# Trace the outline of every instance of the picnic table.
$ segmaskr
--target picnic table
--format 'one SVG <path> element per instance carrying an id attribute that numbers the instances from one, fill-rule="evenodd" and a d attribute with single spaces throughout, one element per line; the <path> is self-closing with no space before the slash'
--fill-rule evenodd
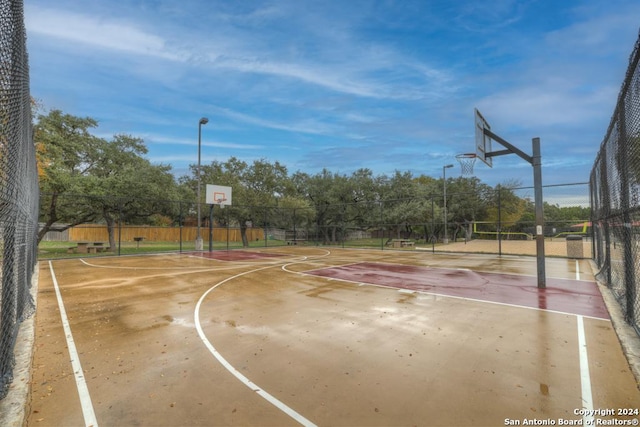
<path id="1" fill-rule="evenodd" d="M 304 244 L 306 241 L 306 239 L 289 239 L 291 240 L 287 240 L 287 245 L 293 245 Z"/>
<path id="2" fill-rule="evenodd" d="M 390 243 L 393 248 L 411 247 L 415 247 L 415 243 L 413 240 L 407 239 L 392 239 Z"/>
<path id="3" fill-rule="evenodd" d="M 82 254 L 91 253 L 95 253 L 102 252 L 107 249 L 104 242 L 78 242 L 75 247 L 68 248 L 68 253 L 84 253 Z"/>

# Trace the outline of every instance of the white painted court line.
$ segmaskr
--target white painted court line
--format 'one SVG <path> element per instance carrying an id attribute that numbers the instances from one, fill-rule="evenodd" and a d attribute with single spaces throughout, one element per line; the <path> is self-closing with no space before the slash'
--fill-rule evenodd
<path id="1" fill-rule="evenodd" d="M 76 382 L 85 423 L 86 426 L 98 427 L 97 421 L 92 403 L 79 358 L 72 335 L 70 326 L 64 306 L 61 294 L 51 260 L 49 265 L 59 307 L 63 327 L 65 334 L 71 362 Z"/>
<path id="2" fill-rule="evenodd" d="M 578 340 L 580 367 L 582 398 L 582 407 L 584 410 L 583 421 L 583 425 L 594 425 L 593 408 L 592 392 L 588 360 L 587 348 L 584 327 L 583 316 L 577 315 Z"/>
<path id="3" fill-rule="evenodd" d="M 258 271 L 275 267 L 270 265 L 241 273 L 230 277 L 218 283 L 206 291 L 199 299 L 194 312 L 194 321 L 199 336 L 207 348 L 218 361 L 232 374 L 245 385 L 273 405 L 302 425 L 306 427 L 317 427 L 314 423 L 304 417 L 300 414 L 254 383 L 241 373 L 223 357 L 211 343 L 206 336 L 203 330 L 199 319 L 200 307 L 207 295 L 219 286 L 238 277 Z"/>
<path id="4" fill-rule="evenodd" d="M 444 298 L 461 300 L 486 304 L 496 305 L 538 311 L 567 315 L 576 316 L 575 313 L 533 307 L 521 305 L 474 298 L 457 296 L 422 290 L 410 290 L 420 295 L 427 295 Z M 303 272 L 294 272 L 287 269 L 283 265 L 283 270 L 290 273 L 302 275 L 306 275 L 330 281 L 337 281 L 354 284 L 358 286 L 367 286 L 394 290 L 403 289 L 392 286 L 380 284 L 368 283 L 339 278 L 320 276 Z M 592 316 L 582 315 L 582 317 L 606 321 L 610 322 L 610 319 L 604 319 Z"/>
<path id="5" fill-rule="evenodd" d="M 580 280 L 580 273 L 579 262 L 576 258 L 575 262 L 576 276 L 576 280 Z"/>

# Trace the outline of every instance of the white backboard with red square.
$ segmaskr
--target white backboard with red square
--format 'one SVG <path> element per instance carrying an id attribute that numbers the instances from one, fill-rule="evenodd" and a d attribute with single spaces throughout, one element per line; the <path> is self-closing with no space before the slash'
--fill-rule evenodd
<path id="1" fill-rule="evenodd" d="M 216 204 L 222 206 L 230 206 L 232 203 L 232 188 L 227 186 L 214 185 L 206 184 L 206 197 L 205 199 L 207 204 Z"/>

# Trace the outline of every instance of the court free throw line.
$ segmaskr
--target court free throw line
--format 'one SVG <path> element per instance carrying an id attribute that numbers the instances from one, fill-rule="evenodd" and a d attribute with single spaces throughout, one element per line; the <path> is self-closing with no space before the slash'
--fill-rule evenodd
<path id="1" fill-rule="evenodd" d="M 63 326 L 72 366 L 80 399 L 81 406 L 86 426 L 98 427 L 98 425 L 94 410 L 77 351 L 73 338 L 70 326 L 54 270 L 51 260 L 49 262 L 50 271 L 56 294 Z"/>

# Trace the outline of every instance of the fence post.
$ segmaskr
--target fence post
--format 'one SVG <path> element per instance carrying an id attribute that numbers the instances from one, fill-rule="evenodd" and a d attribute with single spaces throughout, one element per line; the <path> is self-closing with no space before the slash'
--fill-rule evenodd
<path id="1" fill-rule="evenodd" d="M 118 202 L 118 256 L 122 255 L 121 254 L 121 245 L 122 225 L 122 217 L 123 219 L 122 210 L 122 202 L 120 199 Z"/>
<path id="2" fill-rule="evenodd" d="M 183 228 L 182 207 L 182 203 L 180 200 L 179 205 L 179 215 L 178 219 L 179 223 L 178 222 L 179 228 L 179 252 L 182 253 L 183 249 Z"/>
<path id="3" fill-rule="evenodd" d="M 499 251 L 498 256 L 502 256 L 502 234 L 501 230 L 502 226 L 501 221 L 501 185 L 498 184 L 497 188 L 498 190 L 498 206 L 497 231 L 498 245 Z"/>
<path id="4" fill-rule="evenodd" d="M 383 202 L 384 201 L 380 200 L 380 223 L 379 227 L 381 236 L 381 240 L 380 244 L 381 246 L 381 250 L 384 250 L 384 232 L 383 221 L 384 223 L 383 216 Z"/>
<path id="5" fill-rule="evenodd" d="M 624 272 L 626 311 L 625 317 L 630 324 L 635 325 L 635 310 L 634 306 L 635 300 L 635 264 L 633 256 L 632 240 L 632 222 L 630 214 L 629 187 L 629 173 L 628 156 L 629 150 L 625 116 L 626 112 L 625 100 L 624 96 L 620 98 L 620 104 L 618 109 L 619 121 L 619 134 L 617 155 L 618 169 L 620 172 L 620 198 L 622 218 L 622 232 L 624 260 Z"/>
<path id="6" fill-rule="evenodd" d="M 431 200 L 431 227 L 429 239 L 431 241 L 432 245 L 432 253 L 435 253 L 435 215 L 434 196 L 432 195 L 430 196 Z"/>

